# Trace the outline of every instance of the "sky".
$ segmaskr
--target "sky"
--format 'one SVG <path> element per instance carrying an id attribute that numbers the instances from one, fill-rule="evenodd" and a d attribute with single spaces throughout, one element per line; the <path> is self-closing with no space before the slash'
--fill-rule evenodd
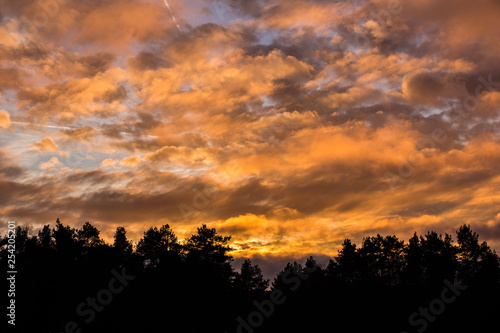
<path id="1" fill-rule="evenodd" d="M 182 240 L 204 224 L 232 237 L 233 257 L 252 257 L 263 264 L 311 255 L 334 257 L 345 237 L 359 243 L 364 236 L 395 235 L 406 240 L 416 231 L 420 234 L 432 230 L 454 234 L 460 224 L 468 223 L 492 247 L 500 250 L 500 63 L 498 21 L 500 2 L 495 0 L 331 0 L 167 0 L 0 0 L 0 229 L 4 232 L 8 220 L 33 227 L 34 233 L 45 224 L 54 225 L 56 218 L 77 228 L 89 220 L 109 243 L 117 226 L 126 227 L 129 238 L 137 242 L 147 228 L 168 223 Z"/>

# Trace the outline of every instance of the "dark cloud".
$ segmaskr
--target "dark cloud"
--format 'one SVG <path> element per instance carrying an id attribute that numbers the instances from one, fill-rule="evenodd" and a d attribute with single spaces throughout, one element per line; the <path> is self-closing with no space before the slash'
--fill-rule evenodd
<path id="1" fill-rule="evenodd" d="M 225 2 L 239 14 L 257 17 L 261 14 L 262 10 L 262 5 L 261 1 L 256 1 L 234 0 L 224 0 Z"/>
<path id="2" fill-rule="evenodd" d="M 148 52 L 141 51 L 139 54 L 134 57 L 129 58 L 128 61 L 129 66 L 133 69 L 141 71 L 148 70 L 155 70 L 161 67 L 169 67 L 167 60 L 156 54 Z"/>
<path id="3" fill-rule="evenodd" d="M 120 101 L 126 98 L 127 96 L 127 91 L 125 87 L 121 86 L 120 86 L 115 89 L 106 91 L 104 95 L 101 98 L 102 101 L 106 103 L 111 103 L 116 101 Z"/>
<path id="4" fill-rule="evenodd" d="M 88 76 L 94 76 L 99 73 L 105 71 L 110 68 L 113 63 L 116 57 L 110 53 L 104 52 L 93 55 L 81 57 L 78 61 L 85 67 Z"/>
<path id="5" fill-rule="evenodd" d="M 1 68 L 0 66 L 0 92 L 9 89 L 19 89 L 22 84 L 21 76 L 19 70 L 12 68 Z"/>
<path id="6" fill-rule="evenodd" d="M 93 140 L 97 132 L 93 127 L 87 125 L 79 128 L 74 129 L 64 130 L 62 132 L 71 139 L 78 140 L 82 140 L 89 141 Z"/>
<path id="7" fill-rule="evenodd" d="M 13 162 L 7 152 L 3 150 L 0 150 L 0 174 L 4 176 L 1 178 L 12 179 L 16 179 L 25 174 L 25 170 Z"/>
<path id="8" fill-rule="evenodd" d="M 497 218 L 496 220 L 492 220 L 485 224 L 476 224 L 472 225 L 472 229 L 478 233 L 481 237 L 482 239 L 495 240 L 497 241 L 500 240 L 500 219 Z"/>

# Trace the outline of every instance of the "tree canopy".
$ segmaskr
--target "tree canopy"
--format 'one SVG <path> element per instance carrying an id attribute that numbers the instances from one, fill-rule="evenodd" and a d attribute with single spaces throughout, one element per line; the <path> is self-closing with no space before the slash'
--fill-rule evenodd
<path id="1" fill-rule="evenodd" d="M 8 236 L 0 238 L 0 262 L 5 265 L 9 254 L 15 254 L 19 269 L 18 300 L 24 310 L 18 310 L 23 331 L 44 330 L 64 330 L 64 325 L 77 315 L 74 308 L 94 294 L 100 295 L 102 288 L 108 285 L 116 272 L 126 270 L 134 279 L 124 293 L 115 297 L 121 299 L 97 314 L 100 319 L 88 324 L 87 331 L 100 332 L 117 331 L 121 332 L 154 331 L 163 326 L 166 318 L 183 322 L 185 331 L 193 332 L 202 330 L 213 332 L 245 331 L 242 321 L 256 319 L 255 311 L 260 311 L 263 322 L 258 327 L 248 326 L 257 332 L 314 331 L 323 329 L 316 318 L 328 318 L 333 313 L 337 314 L 336 322 L 350 323 L 354 331 L 401 332 L 408 324 L 408 315 L 441 294 L 443 288 L 449 285 L 465 289 L 463 300 L 450 308 L 434 326 L 429 325 L 428 332 L 457 332 L 465 325 L 479 325 L 485 332 L 496 326 L 490 321 L 500 309 L 486 307 L 488 298 L 500 296 L 499 257 L 468 225 L 461 225 L 456 232 L 456 243 L 450 234 L 439 234 L 431 230 L 422 236 L 416 233 L 406 242 L 393 235 L 376 235 L 363 238 L 359 247 L 350 238 L 343 241 L 336 256 L 321 264 L 312 256 L 288 263 L 270 282 L 259 265 L 253 263 L 254 258 L 244 258 L 239 269 L 234 269 L 230 236 L 223 235 L 203 224 L 189 237 L 180 241 L 169 224 L 148 228 L 134 248 L 124 227 L 117 227 L 111 245 L 104 242 L 97 227 L 86 221 L 79 230 L 57 220 L 54 227 L 46 225 L 34 236 L 30 227 L 16 227 L 16 251 L 7 250 Z M 460 316 L 461 311 L 468 311 L 469 317 Z M 298 323 L 288 318 L 302 318 Z M 364 316 L 365 320 L 359 321 L 356 316 Z"/>

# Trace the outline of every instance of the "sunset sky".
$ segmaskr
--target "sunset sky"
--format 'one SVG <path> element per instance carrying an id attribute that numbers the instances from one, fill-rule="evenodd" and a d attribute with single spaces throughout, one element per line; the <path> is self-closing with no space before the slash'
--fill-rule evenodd
<path id="1" fill-rule="evenodd" d="M 453 233 L 461 223 L 469 223 L 493 248 L 500 249 L 500 65 L 498 22 L 500 2 L 496 0 L 363 0 L 347 1 L 279 0 L 261 1 L 231 0 L 0 0 L 0 232 L 5 233 L 7 219 L 33 227 L 34 232 L 45 224 L 54 226 L 56 218 L 77 228 L 89 220 L 109 243 L 117 226 L 125 226 L 131 239 L 137 242 L 146 228 L 169 223 L 180 239 L 192 234 L 202 222 L 231 237 L 235 257 L 252 257 L 264 264 L 287 258 L 302 258 L 308 254 L 334 256 L 345 237 L 359 244 L 363 236 L 395 234 L 406 241 L 415 232 L 435 231 Z"/>

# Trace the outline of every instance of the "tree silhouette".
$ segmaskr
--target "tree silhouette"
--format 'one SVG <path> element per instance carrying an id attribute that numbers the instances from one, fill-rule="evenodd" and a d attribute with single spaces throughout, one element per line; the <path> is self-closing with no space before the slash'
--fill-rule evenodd
<path id="1" fill-rule="evenodd" d="M 387 285 L 395 285 L 399 283 L 400 270 L 403 266 L 402 254 L 404 249 L 403 241 L 399 241 L 396 236 L 386 236 L 385 238 L 378 234 L 376 237 L 367 237 L 363 239 L 362 247 L 358 250 L 360 262 L 362 270 L 361 274 L 364 278 L 364 284 L 374 284 L 381 283 Z"/>
<path id="2" fill-rule="evenodd" d="M 78 230 L 77 231 L 77 238 L 80 243 L 85 247 L 94 247 L 105 244 L 104 243 L 104 241 L 99 237 L 100 233 L 100 231 L 95 227 L 88 222 L 86 222 L 82 227 L 82 229 Z"/>
<path id="3" fill-rule="evenodd" d="M 229 242 L 232 237 L 219 235 L 215 228 L 209 228 L 205 225 L 197 228 L 197 232 L 186 240 L 184 245 L 185 257 L 185 264 L 189 275 L 191 275 L 191 279 L 198 280 L 198 294 L 203 294 L 207 297 L 216 297 L 217 293 L 225 292 L 231 288 L 235 275 L 231 263 L 233 259 L 228 253 L 231 249 Z M 199 277 L 203 277 L 201 282 Z"/>
<path id="4" fill-rule="evenodd" d="M 457 265 L 456 258 L 456 250 L 452 244 L 452 236 L 446 233 L 444 239 L 441 234 L 431 231 L 426 234 L 425 237 L 420 236 L 420 242 L 422 249 L 422 262 L 424 274 L 424 280 L 427 286 L 437 289 L 442 288 L 442 280 L 447 279 L 453 281 L 455 277 Z"/>
<path id="5" fill-rule="evenodd" d="M 159 227 L 161 228 L 153 227 L 144 232 L 144 237 L 137 243 L 137 252 L 143 255 L 146 259 L 150 260 L 153 265 L 156 265 L 160 260 L 179 255 L 181 248 L 175 234 L 168 224 Z"/>
<path id="6" fill-rule="evenodd" d="M 263 278 L 262 271 L 258 265 L 252 265 L 251 259 L 246 259 L 242 264 L 240 273 L 236 275 L 235 283 L 237 287 L 247 294 L 252 294 L 256 295 L 263 294 L 269 285 L 269 280 Z"/>
<path id="7" fill-rule="evenodd" d="M 497 269 L 498 265 L 498 258 L 494 252 L 489 247 L 486 242 L 479 244 L 479 235 L 471 230 L 470 225 L 463 224 L 457 232 L 457 241 L 458 245 L 457 249 L 458 259 L 460 267 L 459 277 L 463 283 L 469 285 L 474 283 L 481 282 L 477 278 L 481 272 L 489 272 L 491 277 Z"/>
<path id="8" fill-rule="evenodd" d="M 305 284 L 304 289 L 305 291 L 312 289 L 319 290 L 325 288 L 326 279 L 327 271 L 317 263 L 313 256 L 309 256 L 306 260 L 303 269 L 303 283 Z"/>
<path id="9" fill-rule="evenodd" d="M 423 269 L 422 265 L 423 261 L 423 251 L 421 247 L 420 240 L 416 232 L 409 240 L 409 242 L 405 249 L 405 255 L 406 267 L 403 272 L 403 276 L 404 282 L 407 286 L 412 287 L 421 286 L 423 282 Z"/>
<path id="10" fill-rule="evenodd" d="M 197 234 L 193 235 L 189 238 L 188 238 L 184 247 L 187 253 L 187 258 L 195 258 L 198 260 L 216 265 L 222 267 L 227 267 L 232 260 L 231 256 L 227 254 L 231 249 L 231 248 L 228 244 L 232 236 L 222 236 L 217 233 L 215 228 L 207 228 L 206 224 L 201 227 L 197 228 Z"/>
<path id="11" fill-rule="evenodd" d="M 308 257 L 303 265 L 296 261 L 289 263 L 274 277 L 271 288 L 260 267 L 246 257 L 238 274 L 233 272 L 230 242 L 231 237 L 218 234 L 216 230 L 203 225 L 181 244 L 168 224 L 146 230 L 135 251 L 127 238 L 125 227 L 117 227 L 112 248 L 100 238 L 100 231 L 88 222 L 77 230 L 57 220 L 53 230 L 47 224 L 33 237 L 29 227 L 17 226 L 16 231 L 16 250 L 8 249 L 8 237 L 0 237 L 0 264 L 5 265 L 9 255 L 16 254 L 16 264 L 21 273 L 16 281 L 16 301 L 24 305 L 18 308 L 19 331 L 64 331 L 68 320 L 75 319 L 75 309 L 84 300 L 101 299 L 103 311 L 96 311 L 96 319 L 87 325 L 80 317 L 76 319 L 83 331 L 102 332 L 120 332 L 155 331 L 164 327 L 166 320 L 179 320 L 185 331 L 234 332 L 248 332 L 250 326 L 240 326 L 243 320 L 256 324 L 262 314 L 263 321 L 255 332 L 314 332 L 323 330 L 324 322 L 318 319 L 334 315 L 337 325 L 348 324 L 352 332 L 401 332 L 408 324 L 408 316 L 426 304 L 440 305 L 434 300 L 444 296 L 450 301 L 459 289 L 461 293 L 438 320 L 428 321 L 426 332 L 469 332 L 464 328 L 473 327 L 473 331 L 498 331 L 497 316 L 500 311 L 500 304 L 492 304 L 489 300 L 500 298 L 499 258 L 467 224 L 457 229 L 457 245 L 450 235 L 430 231 L 420 237 L 416 232 L 406 244 L 395 236 L 365 236 L 359 248 L 349 239 L 345 239 L 336 255 L 324 270 L 313 257 Z M 119 288 L 117 274 L 123 270 L 136 277 L 123 292 L 112 296 L 116 300 L 108 305 L 105 290 Z M 463 285 L 469 286 L 464 292 Z"/>
<path id="12" fill-rule="evenodd" d="M 38 237 L 41 247 L 45 249 L 49 249 L 53 247 L 54 245 L 54 240 L 52 236 L 52 230 L 50 229 L 50 225 L 44 225 L 43 229 L 38 232 Z"/>
<path id="13" fill-rule="evenodd" d="M 280 290 L 286 293 L 293 292 L 297 290 L 301 283 L 302 279 L 306 276 L 304 273 L 304 269 L 301 264 L 300 264 L 295 261 L 292 263 L 288 262 L 284 269 L 280 271 L 274 279 L 270 290 Z"/>
<path id="14" fill-rule="evenodd" d="M 17 226 L 15 229 L 16 251 L 19 253 L 23 253 L 31 251 L 34 251 L 36 248 L 37 239 L 35 235 L 31 237 L 29 236 L 31 229 L 30 227 L 26 226 Z"/>
<path id="15" fill-rule="evenodd" d="M 340 250 L 338 255 L 336 258 L 337 264 L 338 262 L 337 272 L 340 278 L 347 284 L 352 285 L 359 281 L 360 257 L 359 253 L 356 248 L 356 244 L 352 244 L 350 239 L 345 239 Z"/>
<path id="16" fill-rule="evenodd" d="M 128 241 L 126 234 L 127 233 L 125 228 L 123 227 L 117 227 L 114 237 L 114 241 L 113 246 L 118 252 L 119 253 L 126 256 L 131 254 L 132 252 L 132 242 Z"/>
<path id="17" fill-rule="evenodd" d="M 69 226 L 65 226 L 60 222 L 59 217 L 56 221 L 56 225 L 52 232 L 53 237 L 55 242 L 55 247 L 58 252 L 62 254 L 67 253 L 66 251 L 70 251 L 74 250 L 77 239 L 76 230 Z"/>

